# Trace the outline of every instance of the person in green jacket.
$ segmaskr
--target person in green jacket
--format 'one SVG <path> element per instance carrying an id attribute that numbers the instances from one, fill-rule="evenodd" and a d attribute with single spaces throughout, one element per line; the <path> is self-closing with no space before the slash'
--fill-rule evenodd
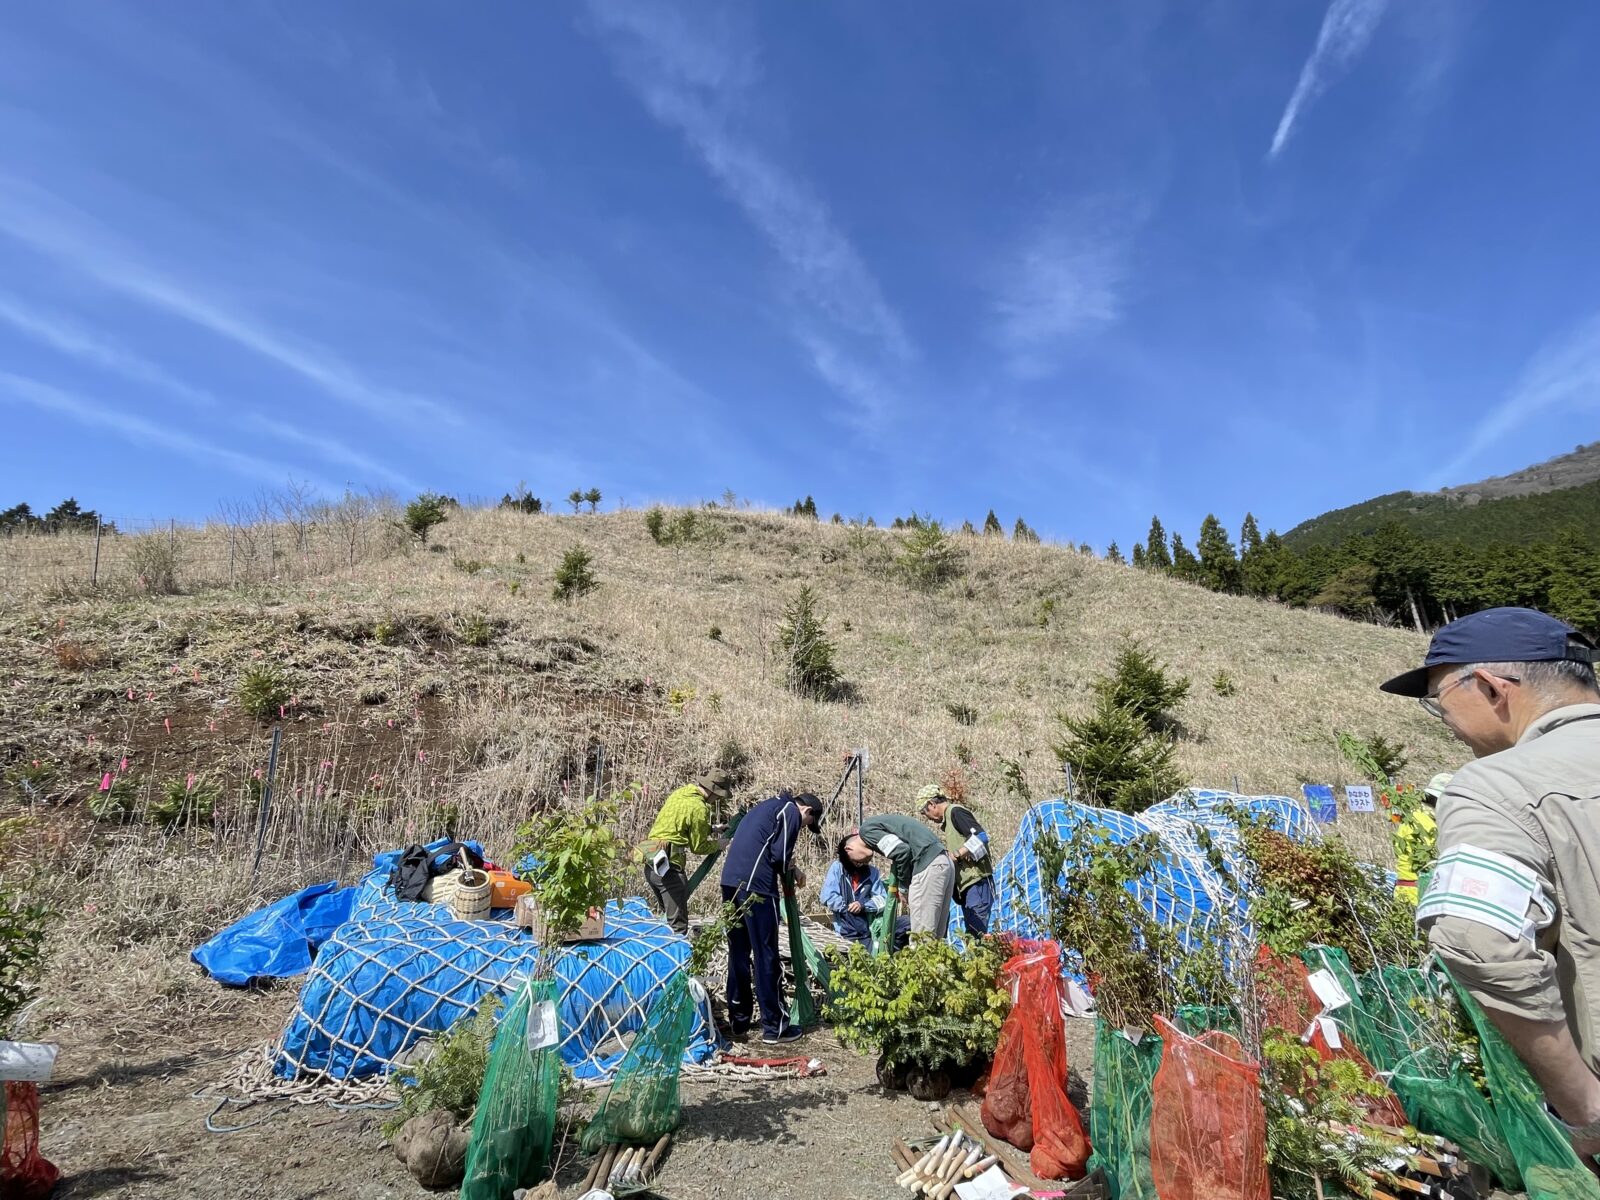
<path id="1" fill-rule="evenodd" d="M 992 864 L 987 833 L 967 807 L 946 797 L 938 785 L 930 784 L 920 789 L 917 796 L 921 812 L 940 835 L 955 867 L 954 898 L 961 907 L 966 933 L 981 937 L 987 933 L 993 904 Z"/>
<path id="2" fill-rule="evenodd" d="M 858 866 L 869 862 L 873 853 L 883 854 L 891 864 L 890 898 L 907 897 L 912 934 L 924 933 L 943 938 L 947 935 L 950 904 L 955 875 L 951 859 L 939 837 L 914 818 L 900 814 L 884 814 L 870 818 L 846 840 L 845 855 Z"/>
<path id="3" fill-rule="evenodd" d="M 669 794 L 640 849 L 644 862 L 644 877 L 657 909 L 664 914 L 667 924 L 680 935 L 687 935 L 689 901 L 686 870 L 687 853 L 707 855 L 725 848 L 729 841 L 713 833 L 708 799 L 730 800 L 732 780 L 726 771 L 714 769 Z"/>

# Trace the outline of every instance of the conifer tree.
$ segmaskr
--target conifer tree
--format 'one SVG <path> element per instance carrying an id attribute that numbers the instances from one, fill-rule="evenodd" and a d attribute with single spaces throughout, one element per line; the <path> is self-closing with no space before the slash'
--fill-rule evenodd
<path id="1" fill-rule="evenodd" d="M 1158 516 L 1152 518 L 1149 534 L 1146 541 L 1145 564 L 1150 570 L 1169 571 L 1173 568 L 1173 560 L 1167 549 L 1167 535 Z"/>
<path id="2" fill-rule="evenodd" d="M 1012 540 L 1016 542 L 1027 542 L 1038 543 L 1040 539 L 1037 533 L 1028 526 L 1023 518 L 1019 516 L 1016 521 L 1012 535 Z"/>
<path id="3" fill-rule="evenodd" d="M 589 504 L 590 512 L 593 513 L 597 511 L 598 506 L 602 499 L 602 494 L 599 488 L 591 487 L 585 493 L 583 499 Z"/>
<path id="4" fill-rule="evenodd" d="M 984 522 L 983 529 L 984 535 L 998 535 L 1003 536 L 1003 529 L 992 507 L 988 512 Z"/>
<path id="5" fill-rule="evenodd" d="M 585 499 L 585 493 L 579 489 L 575 489 L 568 494 L 566 499 L 575 514 L 579 512 Z"/>
<path id="6" fill-rule="evenodd" d="M 1221 592 L 1235 592 L 1239 590 L 1240 567 L 1234 547 L 1224 528 L 1214 514 L 1207 514 L 1201 525 L 1197 544 L 1199 555 L 1200 581 L 1213 590 Z"/>
<path id="7" fill-rule="evenodd" d="M 1185 545 L 1180 533 L 1173 532 L 1171 542 L 1171 571 L 1174 576 L 1188 582 L 1199 582 L 1201 578 L 1200 563 L 1193 553 Z"/>
<path id="8" fill-rule="evenodd" d="M 1124 559 L 1117 542 L 1113 540 L 1108 546 L 1105 555 L 1106 561 L 1119 564 L 1124 563 Z M 1135 551 L 1139 550 L 1136 543 Z"/>
<path id="9" fill-rule="evenodd" d="M 1146 555 L 1142 543 L 1136 541 L 1133 545 L 1131 552 L 1131 564 L 1136 568 L 1143 569 L 1146 565 Z"/>

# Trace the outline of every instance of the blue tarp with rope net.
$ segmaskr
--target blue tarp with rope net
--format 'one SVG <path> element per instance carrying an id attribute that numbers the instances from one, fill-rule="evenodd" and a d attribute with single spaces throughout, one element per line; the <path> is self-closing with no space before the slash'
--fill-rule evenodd
<path id="1" fill-rule="evenodd" d="M 1299 841 L 1313 840 L 1321 835 L 1301 801 L 1285 796 L 1246 796 L 1223 791 L 1191 789 L 1134 816 L 1058 798 L 1033 805 L 1024 816 L 1012 846 L 996 866 L 993 929 L 1032 939 L 1044 936 L 1034 917 L 1045 912 L 1045 897 L 1036 848 L 1037 839 L 1048 830 L 1065 839 L 1083 822 L 1118 845 L 1150 832 L 1160 836 L 1168 859 L 1141 878 L 1132 889 L 1149 912 L 1164 924 L 1177 930 L 1187 950 L 1230 928 L 1248 936 L 1248 899 L 1211 865 L 1204 843 L 1209 843 L 1236 879 L 1245 865 L 1235 822 L 1221 810 L 1230 805 L 1269 821 L 1274 828 Z"/>
<path id="2" fill-rule="evenodd" d="M 542 953 L 528 933 L 509 924 L 509 911 L 495 910 L 504 920 L 459 921 L 445 904 L 398 901 L 386 884 L 397 852 L 376 857 L 375 868 L 357 885 L 349 919 L 320 947 L 302 989 L 295 1014 L 274 1048 L 274 1072 L 282 1078 L 343 1080 L 393 1071 L 403 1065 L 405 1054 L 418 1040 L 441 1033 L 494 992 L 508 1005 Z M 609 903 L 605 918 L 607 938 L 566 946 L 556 965 L 563 1061 L 582 1082 L 607 1078 L 621 1060 L 633 1035 L 644 1026 L 647 1012 L 673 975 L 685 969 L 691 947 L 635 897 Z M 701 1004 L 684 1060 L 705 1063 L 719 1047 L 708 1004 Z"/>

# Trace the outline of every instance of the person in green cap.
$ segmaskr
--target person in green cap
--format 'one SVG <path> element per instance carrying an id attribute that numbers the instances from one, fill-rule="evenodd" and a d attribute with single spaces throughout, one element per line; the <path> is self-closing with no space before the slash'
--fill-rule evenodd
<path id="1" fill-rule="evenodd" d="M 955 873 L 952 861 L 940 839 L 921 822 L 903 814 L 885 814 L 869 818 L 847 838 L 841 852 L 855 865 L 870 863 L 872 853 L 883 854 L 889 861 L 892 869 L 890 899 L 906 896 L 911 920 L 910 934 L 927 933 L 943 939 L 946 935 Z"/>
<path id="2" fill-rule="evenodd" d="M 922 815 L 934 826 L 953 862 L 955 870 L 954 898 L 961 907 L 965 928 L 969 934 L 980 937 L 987 934 L 993 904 L 992 861 L 989 852 L 988 835 L 968 808 L 944 795 L 939 785 L 929 784 L 919 790 L 917 797 Z"/>
<path id="3" fill-rule="evenodd" d="M 705 855 L 726 847 L 729 842 L 713 833 L 708 799 L 726 801 L 731 798 L 732 779 L 726 770 L 713 769 L 668 795 L 640 851 L 644 861 L 644 878 L 658 910 L 662 912 L 669 927 L 682 936 L 688 933 L 689 896 L 685 869 L 687 853 Z"/>

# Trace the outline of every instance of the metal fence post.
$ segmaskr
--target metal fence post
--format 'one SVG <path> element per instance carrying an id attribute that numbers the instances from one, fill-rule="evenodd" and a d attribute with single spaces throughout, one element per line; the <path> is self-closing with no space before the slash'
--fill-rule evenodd
<path id="1" fill-rule="evenodd" d="M 93 549 L 93 557 L 91 573 L 91 587 L 97 587 L 99 557 L 102 532 L 102 520 L 97 516 Z"/>
<path id="2" fill-rule="evenodd" d="M 235 551 L 236 529 L 230 522 L 229 529 L 229 587 L 234 586 L 235 578 Z"/>

